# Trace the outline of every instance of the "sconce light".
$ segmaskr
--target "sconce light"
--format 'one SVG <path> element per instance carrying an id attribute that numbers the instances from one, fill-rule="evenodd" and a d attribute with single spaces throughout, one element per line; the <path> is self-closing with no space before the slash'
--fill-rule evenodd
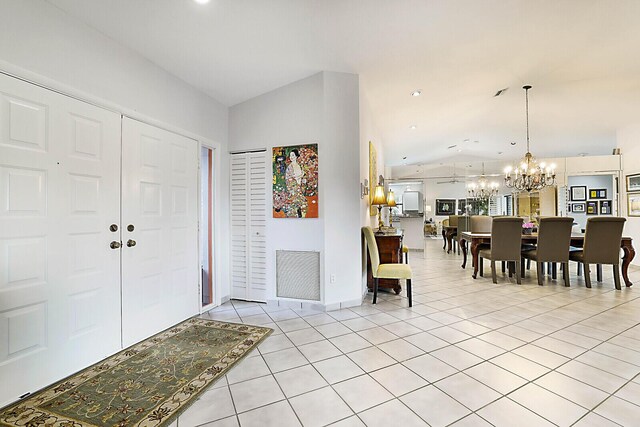
<path id="1" fill-rule="evenodd" d="M 363 197 L 369 194 L 369 183 L 368 179 L 365 179 L 363 184 L 362 182 L 361 185 L 361 199 L 365 198 Z"/>

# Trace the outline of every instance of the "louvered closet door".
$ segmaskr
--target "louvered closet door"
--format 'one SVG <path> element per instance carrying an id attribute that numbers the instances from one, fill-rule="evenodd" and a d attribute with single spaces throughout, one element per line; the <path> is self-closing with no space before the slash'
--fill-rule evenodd
<path id="1" fill-rule="evenodd" d="M 122 253 L 122 332 L 124 345 L 128 346 L 198 313 L 199 305 L 199 272 L 197 223 L 198 217 L 198 172 L 197 141 L 124 117 L 122 124 L 123 167 L 122 204 L 123 246 Z M 136 242 L 135 246 L 128 246 L 129 240 Z M 135 226 L 133 231 L 128 230 L 129 225 Z"/>
<path id="2" fill-rule="evenodd" d="M 267 186 L 266 175 L 267 169 L 265 152 L 235 154 L 231 156 L 231 193 L 232 213 L 231 217 L 232 233 L 232 298 L 243 299 L 255 301 L 266 301 L 266 208 Z"/>
<path id="3" fill-rule="evenodd" d="M 110 241 L 120 241 L 120 232 L 110 232 L 109 224 L 119 224 L 120 208 L 120 119 L 118 115 L 10 77 L 0 74 L 0 407 L 27 392 L 32 392 L 102 359 L 120 348 L 120 251 L 109 247 Z"/>

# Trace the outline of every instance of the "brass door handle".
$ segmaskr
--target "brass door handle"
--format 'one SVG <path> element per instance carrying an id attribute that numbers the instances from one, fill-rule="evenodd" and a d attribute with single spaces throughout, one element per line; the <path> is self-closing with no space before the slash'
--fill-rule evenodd
<path id="1" fill-rule="evenodd" d="M 127 247 L 132 247 L 136 245 L 136 241 L 131 239 L 130 238 L 127 242 Z"/>
<path id="2" fill-rule="evenodd" d="M 121 243 L 117 241 L 112 241 L 110 244 L 110 248 L 113 249 L 119 249 L 121 247 Z"/>

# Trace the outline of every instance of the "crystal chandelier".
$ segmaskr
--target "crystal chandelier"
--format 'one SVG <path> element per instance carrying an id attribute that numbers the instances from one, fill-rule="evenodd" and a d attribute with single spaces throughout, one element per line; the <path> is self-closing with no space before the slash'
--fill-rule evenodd
<path id="1" fill-rule="evenodd" d="M 553 186 L 556 184 L 555 177 L 555 164 L 547 165 L 543 162 L 539 164 L 530 151 L 529 122 L 529 110 L 528 91 L 532 87 L 529 85 L 524 86 L 526 101 L 526 131 L 527 151 L 525 155 L 515 167 L 510 166 L 505 169 L 505 185 L 520 192 L 527 191 L 525 192 L 537 191 L 545 187 Z"/>
<path id="2" fill-rule="evenodd" d="M 487 201 L 494 197 L 498 194 L 498 190 L 499 184 L 494 181 L 490 182 L 485 175 L 484 167 L 484 163 L 482 163 L 482 173 L 477 182 L 472 182 L 467 186 L 468 194 L 470 198 L 482 201 Z"/>

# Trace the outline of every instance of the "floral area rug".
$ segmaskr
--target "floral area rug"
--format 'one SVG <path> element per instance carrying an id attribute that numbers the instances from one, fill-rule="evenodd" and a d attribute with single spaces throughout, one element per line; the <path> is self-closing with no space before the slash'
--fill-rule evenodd
<path id="1" fill-rule="evenodd" d="M 32 395 L 0 411 L 0 426 L 36 427 L 145 426 L 161 426 L 168 425 L 195 400 L 200 393 L 222 376 L 273 331 L 268 328 L 193 318 L 150 338 Z"/>

